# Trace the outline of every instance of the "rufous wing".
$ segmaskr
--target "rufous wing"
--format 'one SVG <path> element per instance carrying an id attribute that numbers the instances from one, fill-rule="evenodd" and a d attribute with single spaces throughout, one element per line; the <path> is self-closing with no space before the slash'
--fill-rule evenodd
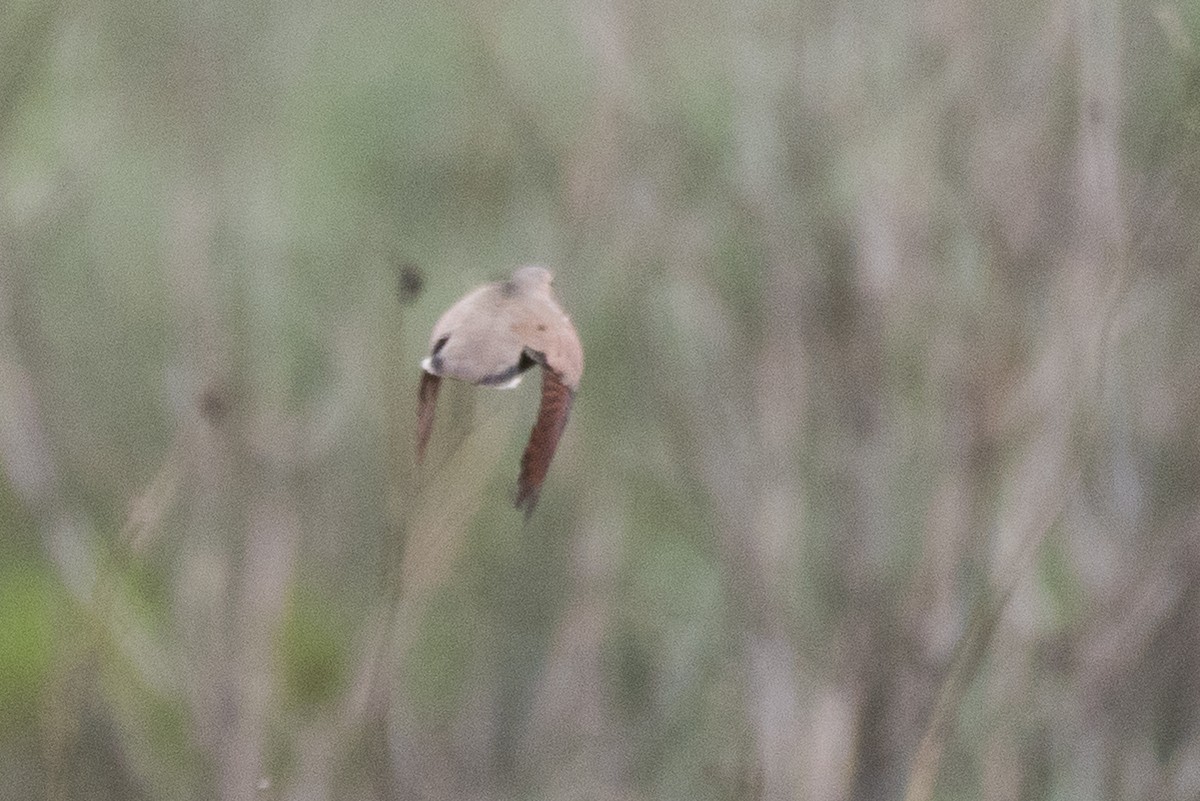
<path id="1" fill-rule="evenodd" d="M 436 402 L 441 381 L 441 377 L 422 369 L 418 395 L 417 432 L 417 459 L 418 465 L 422 462 L 428 441 L 431 433 L 434 420 Z"/>
<path id="2" fill-rule="evenodd" d="M 519 509 L 523 508 L 527 520 L 536 506 L 541 488 L 556 450 L 558 442 L 567 422 L 574 397 L 574 391 L 562 381 L 562 377 L 554 370 L 543 364 L 542 373 L 542 394 L 537 419 L 522 457 L 515 506 Z"/>

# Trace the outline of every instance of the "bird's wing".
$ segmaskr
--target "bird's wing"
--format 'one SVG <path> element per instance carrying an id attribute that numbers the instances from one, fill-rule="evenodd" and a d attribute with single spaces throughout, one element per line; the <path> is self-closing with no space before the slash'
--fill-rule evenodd
<path id="1" fill-rule="evenodd" d="M 436 401 L 441 381 L 441 377 L 422 369 L 418 393 L 417 436 L 417 460 L 418 464 L 422 462 L 433 425 Z"/>
<path id="2" fill-rule="evenodd" d="M 553 300 L 547 300 L 532 308 L 513 324 L 513 329 L 524 345 L 527 353 L 536 361 L 557 374 L 563 383 L 573 391 L 577 388 L 583 371 L 583 351 L 578 335 L 570 319 Z"/>
<path id="3" fill-rule="evenodd" d="M 542 394 L 537 419 L 522 457 L 515 506 L 523 509 L 527 520 L 537 503 L 540 490 L 556 450 L 559 439 L 566 425 L 574 397 L 574 390 L 565 383 L 557 371 L 543 363 L 542 376 Z"/>

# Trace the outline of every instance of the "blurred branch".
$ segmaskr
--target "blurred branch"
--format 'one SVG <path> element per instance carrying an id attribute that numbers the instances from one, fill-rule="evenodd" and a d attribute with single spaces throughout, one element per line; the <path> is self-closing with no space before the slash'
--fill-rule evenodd
<path id="1" fill-rule="evenodd" d="M 1025 532 L 1015 543 L 1010 535 L 999 540 L 993 579 L 1001 587 L 995 599 L 982 598 L 974 604 L 973 621 L 959 643 L 914 760 L 905 795 L 906 801 L 925 801 L 933 796 L 941 755 L 955 714 L 980 668 L 1007 603 L 1032 567 L 1040 544 L 1077 488 L 1090 451 L 1104 437 L 1104 425 L 1094 403 L 1108 370 L 1106 357 L 1114 347 L 1110 334 L 1121 298 L 1127 246 L 1126 223 L 1119 188 L 1118 132 L 1120 119 L 1117 9 L 1083 0 L 1074 6 L 1075 43 L 1081 54 L 1077 79 L 1082 86 L 1074 200 L 1079 216 L 1066 258 L 1057 265 L 1056 309 L 1066 323 L 1060 336 L 1051 336 L 1038 366 L 1027 382 L 1026 410 L 1042 419 L 1009 485 L 1017 500 L 1009 521 L 1001 518 L 1000 531 Z M 1037 520 L 1047 508 L 1054 510 L 1047 520 Z"/>
<path id="2" fill-rule="evenodd" d="M 927 801 L 932 798 L 942 754 L 965 695 L 981 669 L 997 628 L 1009 601 L 1021 582 L 1027 580 L 1035 562 L 1040 545 L 1062 517 L 1067 501 L 1074 496 L 1078 481 L 1077 474 L 1061 486 L 1055 485 L 1043 503 L 1048 505 L 1046 519 L 1031 527 L 1024 536 L 1019 551 L 1005 561 L 1006 575 L 998 578 L 996 589 L 986 589 L 974 603 L 968 626 L 956 646 L 913 761 L 904 796 L 905 801 Z"/>
<path id="3" fill-rule="evenodd" d="M 628 510 L 612 486 L 600 486 L 589 492 L 590 508 L 573 534 L 570 555 L 572 583 L 571 599 L 555 627 L 546 664 L 537 681 L 528 729 L 520 746 L 532 775 L 545 777 L 542 786 L 552 788 L 552 795 L 560 798 L 581 782 L 606 798 L 631 798 L 636 748 L 612 711 L 614 699 L 611 684 L 605 681 L 605 639 L 619 613 L 616 602 L 620 565 L 627 549 L 620 535 L 628 529 Z"/>
<path id="4" fill-rule="evenodd" d="M 132 499 L 126 519 L 118 536 L 120 541 L 127 544 L 135 553 L 140 552 L 161 532 L 164 518 L 173 507 L 181 484 L 186 474 L 186 454 L 188 447 L 185 441 L 185 436 L 181 433 L 169 447 L 158 470 L 144 489 Z"/>

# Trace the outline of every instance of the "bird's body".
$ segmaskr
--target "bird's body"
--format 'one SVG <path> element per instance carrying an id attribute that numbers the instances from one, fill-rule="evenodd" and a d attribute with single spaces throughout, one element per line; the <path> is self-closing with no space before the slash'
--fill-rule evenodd
<path id="1" fill-rule="evenodd" d="M 569 413 L 583 370 L 583 350 L 572 323 L 553 296 L 551 271 L 539 266 L 520 267 L 508 281 L 492 283 L 473 290 L 448 309 L 435 324 L 430 340 L 430 354 L 423 362 L 419 393 L 417 454 L 421 460 L 431 431 L 437 394 L 441 378 L 451 378 L 482 386 L 501 388 L 517 386 L 525 371 L 538 364 L 543 370 L 542 397 L 538 417 L 522 460 L 516 504 L 531 513 Z"/>

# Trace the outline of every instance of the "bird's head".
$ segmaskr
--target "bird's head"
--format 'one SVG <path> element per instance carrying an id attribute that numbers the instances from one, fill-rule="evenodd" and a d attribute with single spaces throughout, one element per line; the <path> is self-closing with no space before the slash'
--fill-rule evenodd
<path id="1" fill-rule="evenodd" d="M 553 280 L 553 273 L 548 269 L 540 265 L 527 265 L 517 269 L 513 274 L 512 283 L 516 285 L 519 290 L 524 291 L 533 290 L 550 286 Z"/>

